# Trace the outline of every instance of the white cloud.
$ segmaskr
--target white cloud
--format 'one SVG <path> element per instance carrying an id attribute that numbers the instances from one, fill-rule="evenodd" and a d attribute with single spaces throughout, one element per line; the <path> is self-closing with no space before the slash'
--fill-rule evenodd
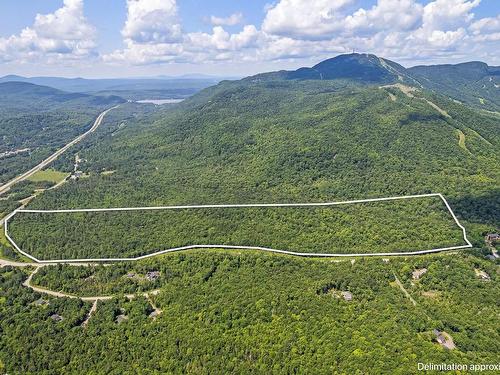
<path id="1" fill-rule="evenodd" d="M 424 6 L 423 23 L 422 28 L 430 30 L 448 30 L 457 29 L 465 23 L 469 23 L 473 19 L 474 15 L 470 11 L 479 5 L 481 0 L 473 0 L 469 1 L 465 0 L 436 0 Z"/>
<path id="2" fill-rule="evenodd" d="M 122 34 L 128 42 L 137 43 L 169 43 L 181 40 L 181 27 L 178 18 L 176 0 L 127 0 L 127 10 L 128 8 L 127 19 Z"/>
<path id="3" fill-rule="evenodd" d="M 471 24 L 470 29 L 472 30 L 473 34 L 477 35 L 484 32 L 495 32 L 500 31 L 500 13 L 497 17 L 493 18 L 484 18 L 474 22 Z"/>
<path id="4" fill-rule="evenodd" d="M 211 32 L 187 32 L 183 30 L 179 19 L 176 0 L 128 0 L 128 11 L 127 20 L 122 31 L 126 47 L 104 56 L 104 61 L 137 64 L 149 64 L 175 62 L 203 63 L 224 61 L 245 62 L 256 62 L 313 58 L 317 60 L 353 50 L 369 52 L 397 60 L 411 61 L 473 55 L 473 60 L 491 53 L 492 43 L 500 39 L 500 17 L 475 20 L 472 12 L 481 0 L 433 0 L 424 5 L 422 0 L 380 0 L 367 9 L 356 7 L 360 0 L 280 0 L 266 7 L 266 13 L 261 26 L 245 25 L 237 33 L 231 33 L 224 27 L 241 22 L 241 14 L 237 13 L 226 18 L 210 17 L 214 26 Z"/>
<path id="5" fill-rule="evenodd" d="M 469 28 L 471 31 L 475 42 L 500 42 L 500 14 L 496 17 L 483 18 L 479 20 L 472 23 Z M 500 50 L 500 46 L 497 46 L 497 52 L 499 48 Z"/>
<path id="6" fill-rule="evenodd" d="M 268 9 L 262 27 L 263 31 L 270 34 L 299 39 L 307 39 L 311 40 L 326 39 L 333 37 L 342 27 L 342 16 L 341 11 L 346 5 L 351 4 L 354 0 L 281 0 L 275 6 Z"/>
<path id="7" fill-rule="evenodd" d="M 260 34 L 254 25 L 246 25 L 241 32 L 235 34 L 231 34 L 226 31 L 220 26 L 214 27 L 212 34 L 204 33 L 191 33 L 187 34 L 185 45 L 186 49 L 194 49 L 198 48 L 206 50 L 212 48 L 218 50 L 233 50 L 233 51 L 257 46 L 257 42 L 259 38 Z"/>
<path id="8" fill-rule="evenodd" d="M 243 19 L 243 14 L 240 12 L 232 14 L 228 17 L 218 17 L 213 15 L 210 17 L 210 21 L 212 25 L 217 26 L 233 26 L 242 23 Z"/>
<path id="9" fill-rule="evenodd" d="M 96 31 L 94 27 L 88 23 L 83 13 L 83 0 L 64 0 L 64 5 L 53 13 L 44 15 L 37 13 L 33 26 L 24 28 L 19 35 L 13 35 L 7 38 L 0 38 L 0 59 L 7 61 L 24 61 L 46 59 L 49 63 L 64 60 L 70 60 L 88 57 L 95 54 L 95 41 Z"/>
<path id="10" fill-rule="evenodd" d="M 421 21 L 423 10 L 423 6 L 417 3 L 413 0 L 379 0 L 378 3 L 368 10 L 361 8 L 352 14 L 347 16 L 343 22 L 344 26 L 347 30 L 358 31 L 370 31 L 370 32 L 383 30 L 400 31 L 405 31 L 415 29 Z"/>

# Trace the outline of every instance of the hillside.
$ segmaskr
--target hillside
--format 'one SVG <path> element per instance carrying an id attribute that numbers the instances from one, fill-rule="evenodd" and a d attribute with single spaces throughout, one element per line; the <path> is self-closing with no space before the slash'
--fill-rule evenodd
<path id="1" fill-rule="evenodd" d="M 478 108 L 497 111 L 500 111 L 500 67 L 490 66 L 481 62 L 469 62 L 461 64 L 449 65 L 419 66 L 409 68 L 408 71 L 426 87 Z"/>
<path id="2" fill-rule="evenodd" d="M 73 78 L 51 77 L 25 77 L 13 75 L 8 75 L 0 78 L 0 83 L 13 82 L 22 82 L 51 87 L 68 92 L 75 93 L 85 93 L 103 95 L 117 95 L 126 99 L 135 100 L 157 98 L 183 98 L 194 94 L 202 89 L 215 84 L 221 80 L 214 77 L 184 77 L 178 78 L 170 77 L 148 78 L 96 79 Z"/>
<path id="3" fill-rule="evenodd" d="M 89 128 L 92 122 L 99 112 L 107 108 L 125 102 L 122 98 L 114 96 L 97 96 L 75 93 L 69 93 L 49 87 L 20 82 L 0 83 L 0 137 L 2 141 L 0 145 L 0 184 L 17 175 L 35 165 L 46 157 L 52 152 Z"/>
<path id="4" fill-rule="evenodd" d="M 270 80 L 337 80 L 342 79 L 367 84 L 405 82 L 416 83 L 404 67 L 394 62 L 374 55 L 353 53 L 339 56 L 323 61 L 310 68 L 305 67 L 294 71 L 283 71 L 261 74 L 247 78 L 246 80 L 254 82 Z"/>
<path id="5" fill-rule="evenodd" d="M 85 110 L 92 107 L 100 107 L 102 108 L 124 102 L 125 100 L 117 96 L 96 96 L 79 93 L 71 93 L 59 90 L 51 87 L 22 82 L 5 82 L 0 84 L 0 114 L 5 115 L 10 115 L 17 113 L 45 112 L 58 110 L 62 111 L 66 110 L 70 111 L 76 109 Z"/>
<path id="6" fill-rule="evenodd" d="M 370 55 L 348 55 L 292 72 L 280 71 L 222 83 L 205 89 L 177 105 L 155 107 L 126 102 L 108 114 L 100 127 L 51 165 L 56 171 L 71 172 L 77 154 L 82 177 L 40 194 L 27 205 L 28 209 L 86 208 L 208 204 L 326 202 L 430 193 L 444 193 L 471 240 L 473 249 L 421 256 L 312 259 L 243 249 L 199 249 L 138 260 L 94 265 L 59 264 L 37 268 L 0 268 L 0 369 L 23 373 L 198 373 L 417 374 L 417 363 L 497 363 L 500 339 L 497 319 L 499 298 L 498 265 L 484 241 L 484 234 L 500 230 L 500 136 L 499 116 L 450 99 L 445 91 L 428 89 L 401 65 Z M 159 212 L 67 213 L 17 213 L 8 226 L 23 248 L 44 259 L 55 257 L 132 256 L 188 244 L 220 243 L 298 249 L 308 252 L 378 252 L 453 245 L 464 238 L 440 199 L 346 206 L 335 210 L 290 209 L 206 210 L 190 211 L 178 208 Z M 441 334 L 447 338 L 448 349 L 437 341 Z"/>
<path id="7" fill-rule="evenodd" d="M 312 67 L 306 67 L 291 71 L 282 71 L 259 74 L 245 79 L 251 82 L 285 80 L 345 80 L 362 84 L 387 84 L 402 83 L 431 90 L 437 93 L 478 108 L 493 111 L 500 111 L 500 67 L 490 66 L 482 62 L 470 62 L 453 65 L 441 65 L 419 66 L 406 68 L 395 62 L 374 55 L 353 53 L 353 54 L 340 55 L 321 62 Z"/>
<path id="8" fill-rule="evenodd" d="M 490 167 L 499 163 L 499 122 L 493 115 L 481 114 L 446 98 L 424 90 L 403 92 L 398 86 L 363 85 L 342 80 L 289 80 L 224 82 L 201 92 L 174 109 L 157 115 L 152 120 L 144 119 L 137 121 L 124 110 L 115 112 L 115 118 L 100 135 L 99 142 L 90 140 L 80 146 L 81 154 L 87 161 L 82 167 L 90 177 L 41 196 L 31 206 L 40 208 L 73 207 L 112 207 L 177 204 L 328 201 L 435 192 L 441 192 L 450 199 L 462 218 L 480 225 L 474 233 L 479 242 L 482 230 L 498 222 L 498 194 L 499 170 Z M 71 167 L 71 156 L 56 165 L 63 170 Z M 113 170 L 113 175 L 100 175 L 101 170 Z"/>

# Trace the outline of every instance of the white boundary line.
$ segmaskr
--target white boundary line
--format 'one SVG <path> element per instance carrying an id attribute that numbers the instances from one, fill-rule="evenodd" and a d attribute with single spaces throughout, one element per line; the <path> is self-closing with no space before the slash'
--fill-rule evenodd
<path id="1" fill-rule="evenodd" d="M 458 220 L 447 201 L 441 193 L 431 193 L 429 194 L 413 195 L 355 200 L 336 202 L 312 203 L 289 203 L 267 204 L 237 204 L 203 205 L 165 206 L 143 207 L 110 208 L 76 209 L 46 210 L 17 209 L 5 218 L 4 227 L 5 236 L 17 251 L 36 262 L 42 264 L 48 264 L 86 262 L 136 261 L 167 253 L 193 249 L 213 248 L 226 249 L 257 250 L 303 257 L 360 257 L 383 256 L 406 256 L 426 254 L 474 247 L 467 237 L 466 230 Z M 22 250 L 8 234 L 8 221 L 19 212 L 32 213 L 61 213 L 84 212 L 129 211 L 206 208 L 232 208 L 255 207 L 300 207 L 341 205 L 359 203 L 374 202 L 409 199 L 427 197 L 435 197 L 439 197 L 444 203 L 458 227 L 462 230 L 463 238 L 467 245 L 456 246 L 426 250 L 403 252 L 377 253 L 357 253 L 347 254 L 325 253 L 306 253 L 289 251 L 256 246 L 223 245 L 214 244 L 190 245 L 181 247 L 171 248 L 136 257 L 124 258 L 104 258 L 70 259 L 40 260 Z"/>

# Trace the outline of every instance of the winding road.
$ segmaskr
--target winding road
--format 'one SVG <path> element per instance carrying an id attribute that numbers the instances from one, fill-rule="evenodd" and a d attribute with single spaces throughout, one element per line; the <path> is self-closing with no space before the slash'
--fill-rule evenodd
<path id="1" fill-rule="evenodd" d="M 42 266 L 38 266 L 29 276 L 23 283 L 23 286 L 27 287 L 37 292 L 45 294 L 56 297 L 77 298 L 83 301 L 87 301 L 94 302 L 98 300 L 108 300 L 117 297 L 113 295 L 105 296 L 90 296 L 82 297 L 66 293 L 51 290 L 32 285 L 31 282 L 34 275 L 39 271 Z M 125 294 L 125 297 L 130 300 L 135 298 L 139 296 L 142 296 L 147 298 L 151 295 L 155 295 L 159 293 L 158 289 L 146 292 L 133 294 Z"/>
<path id="2" fill-rule="evenodd" d="M 77 137 L 34 167 L 28 171 L 11 180 L 3 185 L 0 186 L 0 195 L 6 192 L 15 184 L 28 178 L 37 172 L 41 170 L 46 167 L 55 160 L 63 153 L 69 148 L 82 140 L 87 136 L 95 131 L 101 124 L 106 114 L 113 109 L 117 108 L 119 106 L 115 106 L 106 110 L 99 114 L 95 121 L 93 125 L 89 130 L 82 134 Z"/>

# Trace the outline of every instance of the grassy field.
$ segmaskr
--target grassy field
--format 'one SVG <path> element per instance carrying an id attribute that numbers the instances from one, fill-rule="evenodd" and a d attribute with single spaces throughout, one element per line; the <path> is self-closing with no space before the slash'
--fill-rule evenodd
<path id="1" fill-rule="evenodd" d="M 58 171 L 51 169 L 46 169 L 48 170 L 39 171 L 35 173 L 35 174 L 28 178 L 29 181 L 38 182 L 43 181 L 47 181 L 56 183 L 56 184 L 64 180 L 68 175 L 68 173 Z"/>
<path id="2" fill-rule="evenodd" d="M 9 227 L 13 238 L 24 250 L 41 259 L 138 256 L 169 248 L 191 245 L 227 245 L 258 246 L 297 252 L 320 253 L 372 253 L 425 250 L 464 244 L 461 231 L 455 223 L 441 200 L 437 196 L 387 202 L 375 202 L 324 207 L 275 207 L 178 209 L 174 210 L 77 213 L 17 213 Z"/>

